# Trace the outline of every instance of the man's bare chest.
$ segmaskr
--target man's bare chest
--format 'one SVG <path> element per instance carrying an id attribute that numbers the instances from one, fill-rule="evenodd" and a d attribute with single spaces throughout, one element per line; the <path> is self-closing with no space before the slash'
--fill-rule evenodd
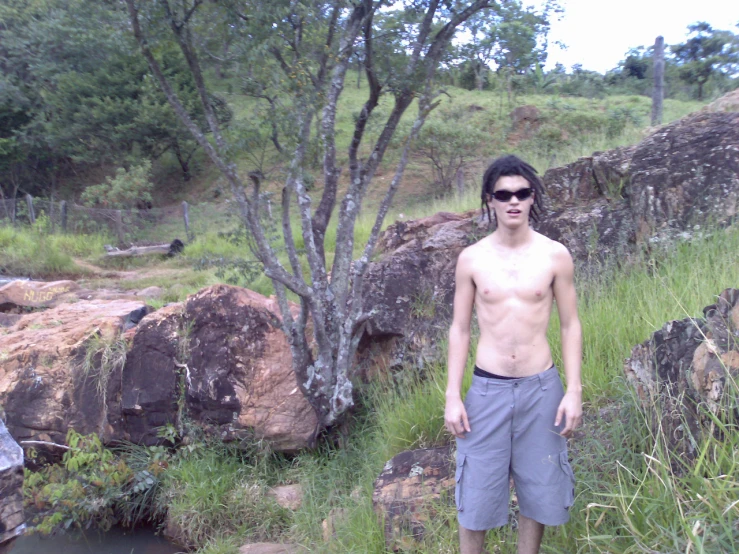
<path id="1" fill-rule="evenodd" d="M 552 268 L 542 260 L 537 261 L 529 260 L 525 262 L 507 262 L 482 264 L 473 272 L 473 278 L 477 291 L 477 301 L 484 303 L 497 303 L 509 300 L 516 300 L 531 303 L 539 302 L 551 298 L 551 294 L 554 275 Z"/>

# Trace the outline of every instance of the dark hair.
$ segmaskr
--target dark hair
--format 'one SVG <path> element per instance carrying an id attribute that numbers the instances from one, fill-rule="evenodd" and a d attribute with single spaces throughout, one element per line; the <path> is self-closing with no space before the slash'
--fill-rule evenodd
<path id="1" fill-rule="evenodd" d="M 507 176 L 521 176 L 527 180 L 534 192 L 534 201 L 529 216 L 534 222 L 538 222 L 540 214 L 543 210 L 543 202 L 542 198 L 544 193 L 543 184 L 536 171 L 533 167 L 514 155 L 508 155 L 496 159 L 488 168 L 483 176 L 481 197 L 482 201 L 482 213 L 484 218 L 485 210 L 487 210 L 488 220 L 492 222 L 488 199 L 494 192 L 495 185 L 500 177 Z"/>

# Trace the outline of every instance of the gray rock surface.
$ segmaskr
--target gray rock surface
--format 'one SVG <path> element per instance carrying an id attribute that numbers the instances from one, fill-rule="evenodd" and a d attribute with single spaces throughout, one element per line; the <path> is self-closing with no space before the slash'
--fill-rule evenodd
<path id="1" fill-rule="evenodd" d="M 713 424 L 714 417 L 727 422 L 737 416 L 736 394 L 726 394 L 739 379 L 739 289 L 726 289 L 718 297 L 716 303 L 704 308 L 704 318 L 690 318 L 668 322 L 645 342 L 634 347 L 624 366 L 625 376 L 635 390 L 644 409 L 651 414 L 655 430 L 660 426 L 670 449 L 686 461 L 696 456 L 695 445 L 705 433 L 715 432 L 720 438 L 718 427 Z"/>
<path id="2" fill-rule="evenodd" d="M 0 418 L 0 545 L 10 541 L 24 532 L 25 528 L 25 521 L 23 509 L 23 450 L 11 436 L 2 420 Z"/>

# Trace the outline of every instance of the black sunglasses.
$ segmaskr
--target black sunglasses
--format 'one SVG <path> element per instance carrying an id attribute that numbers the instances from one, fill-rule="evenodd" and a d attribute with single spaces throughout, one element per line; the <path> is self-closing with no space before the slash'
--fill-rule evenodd
<path id="1" fill-rule="evenodd" d="M 515 191 L 501 190 L 495 191 L 492 195 L 494 199 L 500 202 L 509 202 L 514 195 L 519 201 L 527 200 L 531 196 L 533 192 L 533 188 L 523 188 Z"/>

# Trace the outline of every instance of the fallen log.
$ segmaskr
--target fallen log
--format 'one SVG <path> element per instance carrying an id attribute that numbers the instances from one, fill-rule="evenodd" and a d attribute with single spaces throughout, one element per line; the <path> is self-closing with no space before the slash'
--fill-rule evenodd
<path id="1" fill-rule="evenodd" d="M 184 243 L 178 239 L 175 239 L 169 244 L 146 246 L 133 246 L 125 250 L 109 249 L 107 253 L 107 257 L 128 257 L 152 255 L 160 255 L 173 256 L 180 253 L 184 250 Z"/>

